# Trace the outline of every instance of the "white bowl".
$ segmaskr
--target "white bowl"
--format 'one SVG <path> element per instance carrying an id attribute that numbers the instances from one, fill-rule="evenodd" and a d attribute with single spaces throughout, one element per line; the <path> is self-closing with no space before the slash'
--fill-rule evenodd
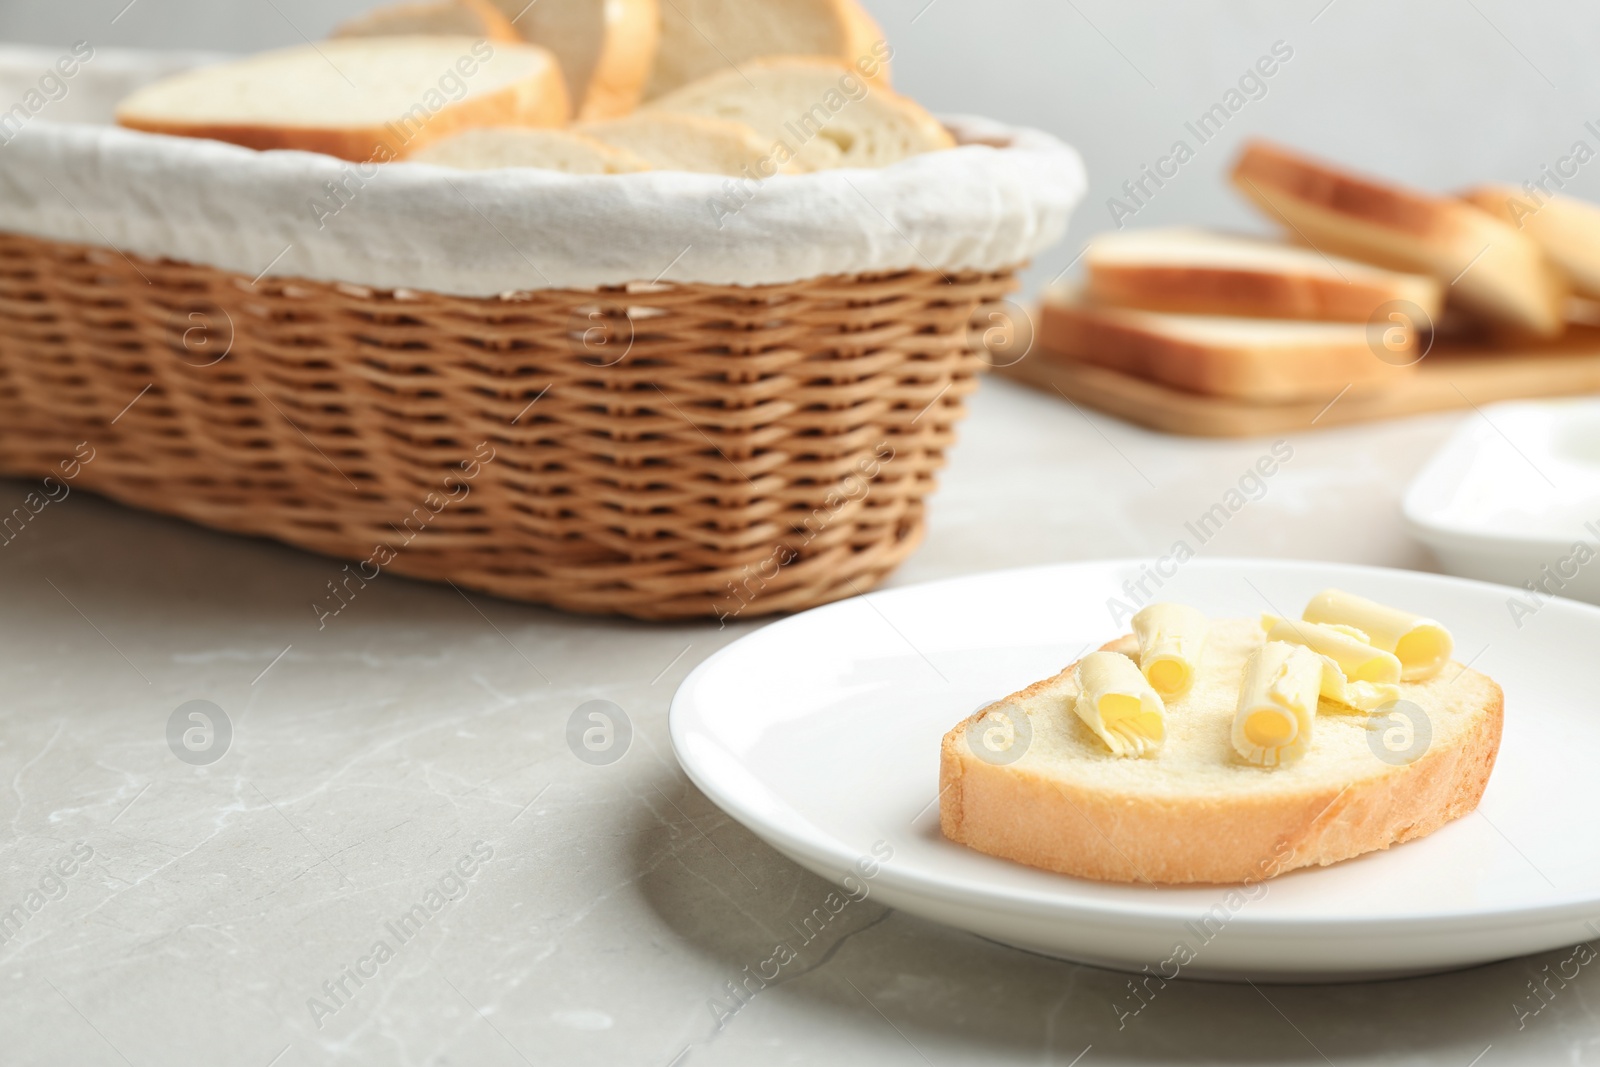
<path id="1" fill-rule="evenodd" d="M 1600 398 L 1491 404 L 1468 417 L 1410 485 L 1401 507 L 1408 529 L 1434 552 L 1445 571 L 1529 590 L 1521 600 L 1525 610 L 1536 610 L 1548 596 L 1564 596 L 1600 604 Z"/>

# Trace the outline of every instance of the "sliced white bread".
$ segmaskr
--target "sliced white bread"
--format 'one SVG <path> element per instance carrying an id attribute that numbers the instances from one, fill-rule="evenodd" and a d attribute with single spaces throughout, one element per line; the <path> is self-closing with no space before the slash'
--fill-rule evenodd
<path id="1" fill-rule="evenodd" d="M 940 816 L 944 836 L 982 852 L 1040 868 L 1101 881 L 1229 884 L 1258 882 L 1296 868 L 1327 865 L 1427 835 L 1476 808 L 1494 764 L 1501 736 L 1504 696 L 1492 679 L 1452 662 L 1428 682 L 1400 684 L 1401 698 L 1422 710 L 1432 734 L 1427 748 L 1408 763 L 1374 741 L 1368 717 L 1324 700 L 1317 709 L 1309 751 L 1295 763 L 1269 768 L 1245 763 L 1230 743 L 1244 661 L 1264 640 L 1256 620 L 1218 620 L 1212 626 L 1193 689 L 1167 704 L 1165 742 L 1146 758 L 1117 758 L 1072 710 L 1079 691 L 1074 665 L 984 709 L 946 734 L 941 749 Z M 997 709 L 1026 717 L 1031 735 L 1021 756 L 1008 764 L 986 759 L 974 743 L 989 727 L 1008 728 Z M 1138 648 L 1130 634 L 1104 647 L 1135 657 Z"/>
<path id="2" fill-rule="evenodd" d="M 1540 337 L 1557 336 L 1563 329 L 1566 286 L 1537 243 L 1499 219 L 1454 198 L 1437 196 L 1353 174 L 1265 142 L 1252 142 L 1245 150 L 1231 175 L 1237 189 L 1259 205 L 1295 239 L 1302 240 L 1325 253 L 1349 256 L 1391 269 L 1430 274 L 1447 285 L 1447 298 L 1501 330 Z"/>
<path id="3" fill-rule="evenodd" d="M 757 59 L 782 55 L 829 57 L 888 87 L 890 50 L 879 27 L 856 0 L 667 0 L 661 7 L 661 40 L 645 98 L 657 98 L 705 77 Z"/>
<path id="4" fill-rule="evenodd" d="M 760 166 L 770 155 L 770 146 L 749 127 L 741 123 L 704 116 L 661 112 L 646 112 L 623 118 L 574 126 L 574 131 L 640 158 L 656 169 L 709 173 L 760 178 Z"/>
<path id="5" fill-rule="evenodd" d="M 352 37 L 430 35 L 475 37 L 495 41 L 517 42 L 522 39 L 508 18 L 486 0 L 443 0 L 439 2 L 393 4 L 377 8 L 339 25 L 330 36 L 337 38 Z"/>
<path id="6" fill-rule="evenodd" d="M 115 117 L 121 125 L 150 132 L 217 139 L 259 149 L 297 149 L 320 152 L 354 161 L 388 161 L 461 129 L 494 124 L 537 126 L 561 125 L 569 116 L 567 96 L 556 62 L 547 51 L 525 44 L 491 43 L 467 37 L 408 36 L 341 39 L 269 52 L 172 76 L 143 87 L 119 103 Z"/>
<path id="7" fill-rule="evenodd" d="M 1329 398 L 1347 387 L 1371 389 L 1413 372 L 1416 332 L 1401 326 L 1390 328 L 1382 359 L 1374 350 L 1368 324 L 1173 314 L 1095 305 L 1067 286 L 1048 291 L 1042 304 L 1037 344 L 1057 357 L 1098 365 L 1189 392 L 1263 403 Z M 1404 333 L 1397 343 L 1392 330 Z"/>
<path id="8" fill-rule="evenodd" d="M 1404 301 L 1415 306 L 1429 324 L 1438 316 L 1442 305 L 1442 284 L 1432 276 L 1385 271 L 1353 260 L 1321 255 L 1313 249 L 1189 228 L 1160 228 L 1109 233 L 1094 239 L 1085 255 L 1089 296 L 1097 303 L 1165 312 L 1329 321 L 1366 322 L 1385 302 Z"/>
<path id="9" fill-rule="evenodd" d="M 574 174 L 615 174 L 636 172 L 652 169 L 648 163 L 629 153 L 588 137 L 567 131 L 518 127 L 487 127 L 464 131 L 436 142 L 409 156 L 408 161 L 472 170 L 524 167 L 554 170 Z"/>
<path id="10" fill-rule="evenodd" d="M 1541 192 L 1536 195 L 1510 185 L 1486 185 L 1469 190 L 1461 195 L 1467 202 L 1502 219 L 1534 240 L 1563 274 L 1576 295 L 1600 301 L 1600 206 L 1572 197 Z"/>
<path id="11" fill-rule="evenodd" d="M 774 165 L 781 167 L 793 160 L 803 171 L 842 167 L 881 167 L 923 152 L 953 147 L 953 137 L 917 103 L 858 78 L 852 70 L 833 60 L 803 57 L 761 60 L 737 70 L 726 69 L 651 102 L 645 111 L 695 114 L 739 122 L 751 127 L 766 143 Z"/>
<path id="12" fill-rule="evenodd" d="M 547 48 L 556 54 L 566 78 L 575 116 L 582 120 L 600 120 L 627 114 L 639 104 L 649 76 L 659 40 L 661 14 L 657 0 L 490 0 L 512 22 L 525 41 Z"/>

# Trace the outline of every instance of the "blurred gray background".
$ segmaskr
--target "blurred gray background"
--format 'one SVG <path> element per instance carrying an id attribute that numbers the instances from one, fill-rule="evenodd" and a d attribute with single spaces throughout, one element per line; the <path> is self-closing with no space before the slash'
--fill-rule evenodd
<path id="1" fill-rule="evenodd" d="M 1040 260 L 1028 277 L 1035 286 L 1070 264 L 1088 237 L 1114 225 L 1107 201 L 1182 138 L 1196 154 L 1142 205 L 1127 226 L 1198 224 L 1269 230 L 1227 187 L 1224 174 L 1242 138 L 1270 136 L 1345 163 L 1441 191 L 1484 180 L 1535 181 L 1582 142 L 1600 154 L 1600 101 L 1600 68 L 1590 55 L 1600 36 L 1600 4 L 1498 0 L 1308 0 L 1129 3 L 1107 0 L 866 0 L 894 46 L 896 86 L 936 111 L 977 113 L 1050 130 L 1081 149 L 1090 171 L 1090 193 L 1066 240 Z M 84 39 L 106 46 L 252 51 L 319 37 L 338 21 L 374 4 L 361 0 L 0 0 L 0 39 L 54 45 Z M 1280 40 L 1294 53 L 1204 145 L 1185 127 L 1237 86 L 1240 78 Z M 1579 167 L 1564 191 L 1600 197 L 1599 158 Z"/>

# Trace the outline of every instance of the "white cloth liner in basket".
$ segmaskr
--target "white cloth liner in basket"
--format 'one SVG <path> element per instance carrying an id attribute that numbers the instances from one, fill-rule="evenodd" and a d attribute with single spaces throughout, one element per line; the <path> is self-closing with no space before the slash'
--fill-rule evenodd
<path id="1" fill-rule="evenodd" d="M 537 170 L 461 171 L 420 164 L 359 165 L 299 150 L 262 152 L 217 142 L 128 131 L 110 124 L 115 101 L 141 83 L 214 57 L 98 49 L 69 79 L 57 79 L 67 90 L 21 124 L 0 125 L 0 230 L 212 266 L 250 276 L 275 275 L 474 296 L 544 288 L 580 289 L 649 281 L 752 285 L 784 283 L 817 276 L 907 269 L 988 270 L 1018 265 L 1059 240 L 1086 187 L 1083 165 L 1075 150 L 1049 134 L 966 117 L 943 118 L 962 145 L 879 169 L 849 169 L 747 182 L 718 176 L 669 172 L 587 177 Z M 68 50 L 5 46 L 0 47 L 0 123 Z"/>

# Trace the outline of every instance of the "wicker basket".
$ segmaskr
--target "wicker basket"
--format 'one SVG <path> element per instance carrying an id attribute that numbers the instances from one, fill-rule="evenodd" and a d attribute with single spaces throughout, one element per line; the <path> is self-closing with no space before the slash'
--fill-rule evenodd
<path id="1" fill-rule="evenodd" d="M 732 617 L 802 608 L 869 589 L 911 552 L 922 531 L 924 504 L 980 365 L 967 329 L 975 309 L 1011 290 L 1011 271 L 951 275 L 922 271 L 835 277 L 756 287 L 667 284 L 473 298 L 244 275 L 66 242 L 0 234 L 0 471 L 57 478 L 85 441 L 94 459 L 75 467 L 74 486 L 219 529 L 264 535 L 353 562 L 331 574 L 319 614 L 383 572 L 418 576 L 566 609 L 653 618 Z"/>
<path id="2" fill-rule="evenodd" d="M 1087 185 L 1081 158 L 1052 135 L 969 116 L 945 116 L 958 147 L 871 169 L 845 169 L 752 182 L 707 174 L 570 175 L 525 168 L 462 171 L 411 163 L 358 165 L 311 152 L 267 152 L 116 128 L 114 106 L 131 88 L 200 61 L 200 57 L 104 49 L 73 78 L 70 93 L 7 139 L 0 213 L 0 473 L 49 477 L 219 529 L 267 536 L 341 559 L 307 598 L 324 622 L 366 583 L 400 573 L 573 610 L 653 618 L 738 617 L 804 608 L 871 588 L 912 551 L 922 531 L 923 508 L 978 370 L 973 311 L 1011 290 L 1016 266 L 1058 240 Z M 0 88 L 16 100 L 32 90 L 54 51 L 0 45 Z M 38 494 L 0 518 L 0 542 L 27 522 Z"/>

